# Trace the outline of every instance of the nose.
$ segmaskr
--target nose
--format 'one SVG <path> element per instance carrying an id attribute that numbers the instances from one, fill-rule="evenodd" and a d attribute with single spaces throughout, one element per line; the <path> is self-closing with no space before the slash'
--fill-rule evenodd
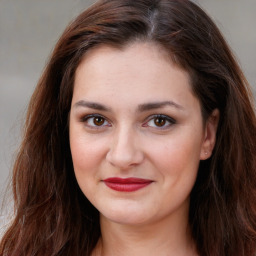
<path id="1" fill-rule="evenodd" d="M 127 129 L 120 129 L 120 130 L 116 132 L 113 136 L 109 149 L 108 153 L 107 151 L 106 159 L 109 163 L 117 168 L 125 170 L 126 169 L 128 169 L 133 166 L 136 166 L 143 162 L 144 156 L 143 150 L 141 149 L 141 145 L 139 145 L 138 141 L 138 137 L 135 132 Z"/>

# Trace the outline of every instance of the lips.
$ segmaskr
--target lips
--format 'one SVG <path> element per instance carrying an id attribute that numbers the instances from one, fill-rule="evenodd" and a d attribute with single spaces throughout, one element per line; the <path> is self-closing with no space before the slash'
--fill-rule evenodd
<path id="1" fill-rule="evenodd" d="M 102 181 L 105 183 L 106 187 L 107 186 L 111 189 L 122 192 L 131 192 L 136 191 L 145 187 L 151 184 L 154 181 L 150 180 L 137 178 L 124 178 L 126 179 L 115 177 L 111 177 L 113 178 L 108 178 Z"/>

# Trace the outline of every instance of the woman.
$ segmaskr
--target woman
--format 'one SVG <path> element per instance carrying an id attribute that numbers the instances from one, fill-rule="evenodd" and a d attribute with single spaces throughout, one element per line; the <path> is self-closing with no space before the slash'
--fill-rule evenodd
<path id="1" fill-rule="evenodd" d="M 256 252 L 256 168 L 255 164 L 256 142 L 256 126 L 251 94 L 247 82 L 219 31 L 207 15 L 195 3 L 185 0 L 107 0 L 99 2 L 84 12 L 65 30 L 56 47 L 32 97 L 28 111 L 24 138 L 14 167 L 13 186 L 15 205 L 15 218 L 1 241 L 0 255 L 166 255 L 253 256 Z"/>

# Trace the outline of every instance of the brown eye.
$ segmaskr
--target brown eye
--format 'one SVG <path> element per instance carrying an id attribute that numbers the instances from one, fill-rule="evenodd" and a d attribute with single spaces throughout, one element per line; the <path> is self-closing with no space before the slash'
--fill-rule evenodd
<path id="1" fill-rule="evenodd" d="M 90 128 L 101 128 L 101 127 L 103 128 L 108 126 L 112 126 L 111 125 L 103 116 L 96 114 L 92 114 L 94 115 L 89 115 L 84 117 L 81 121 L 84 123 L 85 123 L 86 126 Z"/>
<path id="2" fill-rule="evenodd" d="M 93 120 L 94 125 L 96 126 L 100 126 L 104 124 L 105 120 L 103 117 L 97 116 L 99 117 L 94 117 Z"/>
<path id="3" fill-rule="evenodd" d="M 161 127 L 165 125 L 166 123 L 166 118 L 160 117 L 158 117 L 154 119 L 154 123 L 157 127 Z"/>
<path id="4" fill-rule="evenodd" d="M 143 124 L 142 126 L 145 127 L 149 127 L 161 129 L 169 129 L 172 125 L 176 124 L 176 120 L 169 116 L 161 114 L 157 115 L 154 115 L 149 117 L 148 121 Z"/>

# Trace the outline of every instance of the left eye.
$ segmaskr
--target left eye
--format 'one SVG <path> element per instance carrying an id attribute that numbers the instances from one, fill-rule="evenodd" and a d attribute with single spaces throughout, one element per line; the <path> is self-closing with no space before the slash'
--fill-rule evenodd
<path id="1" fill-rule="evenodd" d="M 156 115 L 152 117 L 147 121 L 147 122 L 143 124 L 144 128 L 146 126 L 157 128 L 166 128 L 176 123 L 176 121 L 172 118 L 168 116 L 164 115 Z"/>
<path id="2" fill-rule="evenodd" d="M 108 121 L 102 116 L 98 115 L 93 115 L 91 116 L 92 115 L 88 116 L 84 118 L 83 117 L 83 122 L 86 123 L 87 126 L 92 127 L 99 127 L 108 126 L 110 125 Z"/>

